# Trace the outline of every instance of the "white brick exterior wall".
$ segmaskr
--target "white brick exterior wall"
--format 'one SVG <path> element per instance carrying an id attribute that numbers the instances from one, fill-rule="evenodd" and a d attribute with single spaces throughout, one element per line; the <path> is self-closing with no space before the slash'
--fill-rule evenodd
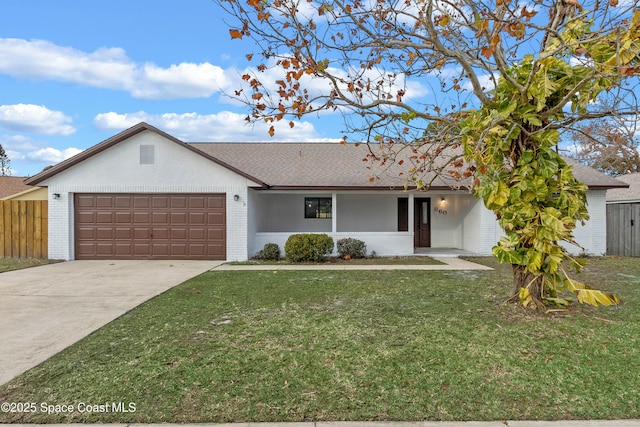
<path id="1" fill-rule="evenodd" d="M 288 233 L 264 233 L 260 228 L 265 221 L 264 216 L 272 211 L 267 209 L 271 194 L 259 194 L 249 189 L 255 183 L 154 132 L 146 131 L 125 140 L 44 181 L 41 185 L 49 187 L 49 258 L 69 260 L 74 259 L 74 193 L 226 193 L 227 260 L 245 260 L 253 255 L 272 239 L 279 239 L 278 243 L 283 243 Z M 432 247 L 459 247 L 482 255 L 490 255 L 492 248 L 503 234 L 493 213 L 485 208 L 480 201 L 467 194 L 443 192 L 443 194 L 429 193 L 423 196 L 432 198 L 432 210 L 445 195 L 447 215 L 432 213 Z M 587 253 L 598 255 L 606 252 L 606 220 L 605 189 L 587 193 L 591 219 L 584 227 L 580 225 L 574 234 Z M 378 233 L 352 233 L 340 229 L 338 218 L 332 219 L 332 229 L 338 228 L 336 237 L 360 237 L 379 253 L 397 254 L 413 252 L 413 205 L 414 193 L 404 193 L 410 199 L 409 220 L 410 232 L 397 233 L 390 230 Z M 140 165 L 140 145 L 155 145 L 154 165 Z M 374 192 L 378 204 L 386 200 L 389 216 L 396 212 L 395 192 L 387 192 L 387 199 Z M 353 193 L 333 193 L 334 206 L 338 204 L 340 197 L 349 208 L 344 198 Z M 363 198 L 368 192 L 362 192 L 359 203 L 360 209 L 374 209 L 378 205 L 368 206 Z M 568 245 L 570 252 L 579 253 L 580 249 Z"/>
<path id="2" fill-rule="evenodd" d="M 78 193 L 226 193 L 227 251 L 227 260 L 246 260 L 248 255 L 247 192 L 248 185 L 254 185 L 245 178 L 154 133 L 144 132 L 118 144 L 58 174 L 42 183 L 49 186 L 49 258 L 69 260 L 74 259 L 74 218 L 73 195 Z M 152 165 L 139 165 L 139 144 L 152 144 L 156 146 L 156 163 Z M 59 194 L 60 198 L 56 200 L 52 194 Z M 234 200 L 235 195 L 239 195 L 239 201 Z"/>

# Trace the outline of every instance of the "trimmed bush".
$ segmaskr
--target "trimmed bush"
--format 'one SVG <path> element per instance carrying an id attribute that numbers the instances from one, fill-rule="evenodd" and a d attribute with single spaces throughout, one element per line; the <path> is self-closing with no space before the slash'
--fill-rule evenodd
<path id="1" fill-rule="evenodd" d="M 274 243 L 267 243 L 262 250 L 258 253 L 257 258 L 262 260 L 266 260 L 275 261 L 279 260 L 281 256 L 281 253 L 279 245 Z"/>
<path id="2" fill-rule="evenodd" d="M 364 258 L 366 255 L 366 246 L 365 242 L 357 239 L 351 238 L 345 238 L 337 241 L 337 249 L 338 253 L 341 258 Z"/>
<path id="3" fill-rule="evenodd" d="M 285 250 L 286 258 L 293 262 L 320 262 L 324 260 L 326 256 L 333 251 L 334 242 L 332 238 L 325 234 L 294 234 L 289 237 L 285 245 Z"/>

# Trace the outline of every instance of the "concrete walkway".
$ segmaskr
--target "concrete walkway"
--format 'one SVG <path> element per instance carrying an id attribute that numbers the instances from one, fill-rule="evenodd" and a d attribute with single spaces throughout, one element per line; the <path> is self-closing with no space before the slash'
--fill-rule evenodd
<path id="1" fill-rule="evenodd" d="M 39 364 L 60 351 L 149 299 L 221 263 L 214 261 L 113 261 L 72 261 L 0 273 L 0 384 L 6 383 L 14 377 Z"/>
<path id="2" fill-rule="evenodd" d="M 455 257 L 433 257 L 433 259 L 442 263 L 435 265 L 406 265 L 402 264 L 396 265 L 365 265 L 351 264 L 347 262 L 335 264 L 272 264 L 250 265 L 237 265 L 223 264 L 215 268 L 216 271 L 241 270 L 492 270 L 492 268 Z"/>

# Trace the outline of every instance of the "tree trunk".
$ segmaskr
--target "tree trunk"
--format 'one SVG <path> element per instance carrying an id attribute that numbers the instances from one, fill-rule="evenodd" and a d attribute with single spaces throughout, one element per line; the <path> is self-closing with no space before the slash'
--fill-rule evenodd
<path id="1" fill-rule="evenodd" d="M 520 301 L 520 288 L 527 288 L 532 298 L 535 305 L 539 307 L 543 307 L 544 289 L 544 275 L 535 275 L 525 270 L 525 266 L 512 264 L 513 275 L 514 279 L 514 285 L 510 299 L 512 301 Z"/>

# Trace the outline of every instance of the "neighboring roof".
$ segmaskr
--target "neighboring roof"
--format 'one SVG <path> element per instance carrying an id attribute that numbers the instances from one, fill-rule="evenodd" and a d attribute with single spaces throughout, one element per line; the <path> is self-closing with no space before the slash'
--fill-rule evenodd
<path id="1" fill-rule="evenodd" d="M 0 199 L 23 192 L 29 190 L 34 189 L 34 187 L 26 184 L 24 182 L 27 177 L 4 176 L 0 176 Z"/>
<path id="2" fill-rule="evenodd" d="M 408 181 L 406 175 L 400 175 L 410 167 L 409 159 L 402 166 L 397 162 L 384 165 L 363 161 L 368 153 L 376 148 L 365 144 L 313 143 L 184 143 L 176 138 L 146 123 L 140 123 L 25 181 L 28 184 L 37 184 L 141 132 L 150 131 L 160 135 L 256 183 L 259 187 L 275 189 L 293 189 L 297 188 L 318 189 L 378 189 L 403 188 Z M 619 188 L 628 185 L 581 164 L 568 160 L 573 165 L 576 178 L 593 189 Z M 431 184 L 432 189 L 445 189 L 465 187 L 471 183 L 467 180 L 458 181 L 450 177 L 436 177 Z M 424 182 L 430 182 L 435 176 L 431 173 L 422 177 Z"/>
<path id="3" fill-rule="evenodd" d="M 640 201 L 640 173 L 634 173 L 617 177 L 618 180 L 628 184 L 628 188 L 611 189 L 607 191 L 607 197 L 606 195 L 607 202 Z"/>
<path id="4" fill-rule="evenodd" d="M 4 197 L 0 197 L 0 200 L 46 200 L 48 196 L 46 187 L 29 186 L 29 189 Z"/>

